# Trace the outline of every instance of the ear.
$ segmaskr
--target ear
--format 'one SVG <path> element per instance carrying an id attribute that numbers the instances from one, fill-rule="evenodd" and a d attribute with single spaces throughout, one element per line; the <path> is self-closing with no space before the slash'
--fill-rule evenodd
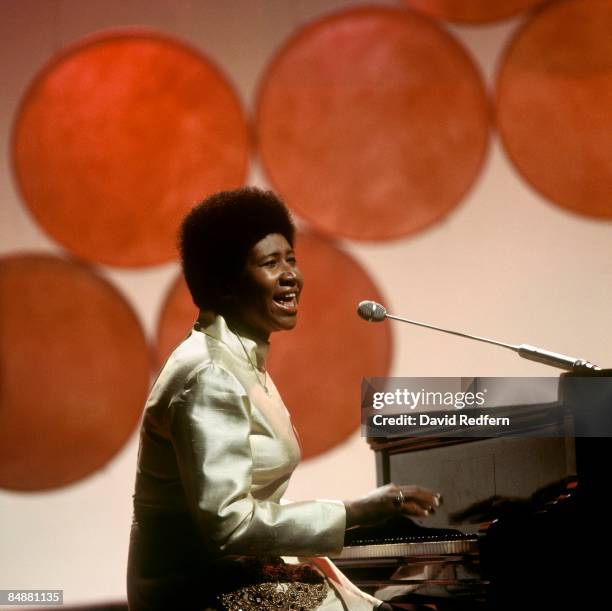
<path id="1" fill-rule="evenodd" d="M 235 293 L 230 286 L 224 286 L 219 289 L 218 294 L 218 301 L 224 305 L 229 304 L 234 302 L 236 297 Z"/>
<path id="2" fill-rule="evenodd" d="M 218 288 L 217 296 L 217 301 L 224 309 L 228 310 L 233 308 L 239 301 L 239 292 L 237 287 L 228 284 Z"/>
<path id="3" fill-rule="evenodd" d="M 215 290 L 217 302 L 226 310 L 230 310 L 238 306 L 242 300 L 245 288 L 245 275 L 244 271 L 235 274 L 231 273 L 226 273 L 223 277 L 219 279 Z"/>

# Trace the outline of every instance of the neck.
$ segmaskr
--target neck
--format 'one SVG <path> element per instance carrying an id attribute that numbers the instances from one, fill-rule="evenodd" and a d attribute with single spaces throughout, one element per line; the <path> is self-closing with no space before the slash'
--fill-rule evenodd
<path id="1" fill-rule="evenodd" d="M 246 324 L 242 321 L 226 317 L 226 321 L 230 329 L 242 336 L 252 340 L 258 343 L 269 343 L 269 333 L 263 333 Z"/>
<path id="2" fill-rule="evenodd" d="M 263 343 L 268 344 L 270 334 L 257 329 L 251 326 L 240 317 L 234 314 L 230 311 L 225 311 L 223 312 L 218 312 L 224 317 L 229 328 L 241 336 L 252 340 L 258 343 Z"/>

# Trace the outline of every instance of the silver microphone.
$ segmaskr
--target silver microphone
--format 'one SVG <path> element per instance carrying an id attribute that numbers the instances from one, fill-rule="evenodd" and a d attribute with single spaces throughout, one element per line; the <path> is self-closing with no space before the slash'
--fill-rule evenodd
<path id="1" fill-rule="evenodd" d="M 446 329 L 432 325 L 388 314 L 383 306 L 373 301 L 361 301 L 358 305 L 357 312 L 360 317 L 369 322 L 380 322 L 387 318 L 439 331 L 450 334 L 507 348 L 519 354 L 523 358 L 567 370 L 577 371 L 594 370 L 600 370 L 601 368 L 585 360 L 560 354 L 526 344 L 514 345 L 482 337 Z"/>
<path id="2" fill-rule="evenodd" d="M 358 305 L 357 312 L 360 317 L 369 322 L 379 322 L 385 319 L 386 315 L 386 309 L 381 305 L 372 301 L 361 301 Z"/>

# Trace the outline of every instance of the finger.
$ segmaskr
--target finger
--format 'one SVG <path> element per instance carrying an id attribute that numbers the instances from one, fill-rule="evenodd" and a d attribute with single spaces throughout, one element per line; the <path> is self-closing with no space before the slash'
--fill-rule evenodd
<path id="1" fill-rule="evenodd" d="M 406 494 L 403 491 L 399 486 L 397 489 L 391 491 L 393 504 L 397 511 L 402 514 L 419 515 L 426 515 L 431 509 L 431 505 L 423 506 L 413 498 L 411 498 Z"/>
<path id="2" fill-rule="evenodd" d="M 414 486 L 401 487 L 404 497 L 419 504 L 424 508 L 429 509 L 433 509 L 439 506 L 441 501 L 441 495 L 438 493 L 427 489 Z"/>
<path id="3" fill-rule="evenodd" d="M 422 506 L 418 503 L 414 501 L 408 501 L 404 503 L 401 509 L 401 512 L 406 515 L 417 516 L 423 517 L 428 516 L 432 511 Z"/>

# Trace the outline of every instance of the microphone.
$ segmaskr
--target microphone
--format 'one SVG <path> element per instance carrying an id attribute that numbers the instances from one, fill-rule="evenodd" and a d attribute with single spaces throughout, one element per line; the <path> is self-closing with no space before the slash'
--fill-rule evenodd
<path id="1" fill-rule="evenodd" d="M 357 312 L 360 317 L 369 322 L 379 322 L 385 319 L 386 315 L 386 309 L 381 305 L 372 301 L 361 301 L 358 305 Z"/>
<path id="2" fill-rule="evenodd" d="M 380 322 L 387 318 L 439 331 L 450 334 L 507 348 L 519 354 L 523 358 L 566 370 L 575 371 L 600 370 L 601 368 L 583 359 L 567 356 L 526 344 L 514 345 L 482 337 L 446 329 L 432 325 L 388 314 L 383 306 L 373 301 L 361 301 L 358 305 L 357 312 L 360 317 L 369 322 Z"/>

